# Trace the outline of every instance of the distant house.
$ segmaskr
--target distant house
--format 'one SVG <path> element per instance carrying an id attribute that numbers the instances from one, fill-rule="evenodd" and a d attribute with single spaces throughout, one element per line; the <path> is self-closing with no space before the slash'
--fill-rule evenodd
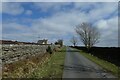
<path id="1" fill-rule="evenodd" d="M 36 43 L 41 44 L 48 44 L 48 40 L 46 39 L 42 39 L 44 40 L 38 40 L 38 42 Z"/>

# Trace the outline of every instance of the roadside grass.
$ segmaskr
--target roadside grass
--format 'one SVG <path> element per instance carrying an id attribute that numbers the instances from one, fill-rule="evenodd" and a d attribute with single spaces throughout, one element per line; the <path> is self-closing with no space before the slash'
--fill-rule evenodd
<path id="1" fill-rule="evenodd" d="M 41 65 L 39 65 L 37 69 L 33 71 L 33 73 L 29 76 L 32 78 L 62 78 L 64 63 L 65 55 L 66 51 L 65 53 L 66 50 L 66 47 L 61 48 L 59 51 L 53 53 L 51 56 L 52 57 L 47 58 L 45 62 Z"/>
<path id="2" fill-rule="evenodd" d="M 34 69 L 38 67 L 37 66 L 38 64 L 42 64 L 43 62 L 42 61 L 46 59 L 47 55 L 43 55 L 39 54 L 38 55 L 32 56 L 28 56 L 27 59 L 20 60 L 12 63 L 4 64 L 2 68 L 2 77 L 5 78 L 28 78 L 26 77 L 30 75 L 28 74 L 31 74 Z"/>
<path id="3" fill-rule="evenodd" d="M 96 57 L 97 56 L 94 56 L 89 53 L 87 53 L 81 50 L 79 50 L 80 54 L 81 54 L 90 60 L 101 66 L 101 67 L 111 73 L 117 77 L 120 77 L 120 73 L 118 72 L 120 72 L 120 68 L 117 66 L 109 62 Z M 78 50 L 77 48 L 76 50 Z"/>

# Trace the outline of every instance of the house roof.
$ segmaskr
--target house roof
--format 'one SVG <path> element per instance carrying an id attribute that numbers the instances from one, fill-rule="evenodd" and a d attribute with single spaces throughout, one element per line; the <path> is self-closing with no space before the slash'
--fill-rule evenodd
<path id="1" fill-rule="evenodd" d="M 49 41 L 46 39 L 42 39 L 44 40 L 38 40 L 38 43 L 41 43 Z"/>

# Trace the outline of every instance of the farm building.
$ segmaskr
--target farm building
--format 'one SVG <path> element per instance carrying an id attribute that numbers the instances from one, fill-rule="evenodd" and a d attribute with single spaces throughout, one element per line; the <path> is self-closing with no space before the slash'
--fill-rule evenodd
<path id="1" fill-rule="evenodd" d="M 48 44 L 48 40 L 46 39 L 42 39 L 44 40 L 38 40 L 38 42 L 36 43 L 41 44 Z"/>

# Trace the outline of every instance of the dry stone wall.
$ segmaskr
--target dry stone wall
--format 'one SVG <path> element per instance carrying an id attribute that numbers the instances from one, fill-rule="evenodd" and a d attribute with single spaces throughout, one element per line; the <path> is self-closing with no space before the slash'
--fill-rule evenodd
<path id="1" fill-rule="evenodd" d="M 44 55 L 46 51 L 46 48 L 49 46 L 47 45 L 2 45 L 1 52 L 2 50 L 2 56 L 0 58 L 1 58 L 3 63 L 11 63 L 15 61 L 17 61 L 21 59 L 23 59 L 30 55 L 35 56 L 33 55 L 39 54 Z M 52 48 L 56 46 L 52 45 L 51 45 Z"/>

